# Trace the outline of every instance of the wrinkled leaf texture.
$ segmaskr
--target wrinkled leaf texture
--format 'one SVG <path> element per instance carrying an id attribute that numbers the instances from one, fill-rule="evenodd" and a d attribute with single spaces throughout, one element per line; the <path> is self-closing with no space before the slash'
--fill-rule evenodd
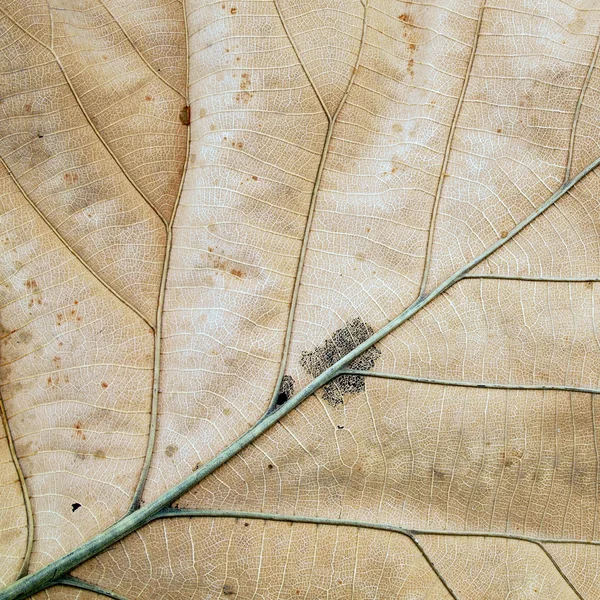
<path id="1" fill-rule="evenodd" d="M 179 498 L 170 509 L 71 572 L 30 590 L 36 600 L 182 598 L 289 599 L 596 599 L 600 597 L 599 439 L 600 403 L 600 160 L 600 5 L 594 0 L 186 0 L 1 0 L 0 5 L 0 384 L 3 427 L 0 440 L 0 582 L 5 586 L 50 564 L 168 491 L 337 363 L 334 373 L 294 409 Z M 365 352 L 338 364 L 365 339 Z"/>

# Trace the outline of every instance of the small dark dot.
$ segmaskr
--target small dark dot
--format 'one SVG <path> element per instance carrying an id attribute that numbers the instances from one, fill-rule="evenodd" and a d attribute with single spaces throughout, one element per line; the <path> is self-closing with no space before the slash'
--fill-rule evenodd
<path id="1" fill-rule="evenodd" d="M 271 464 L 269 464 L 267 465 L 268 469 L 273 469 L 273 465 Z"/>
<path id="2" fill-rule="evenodd" d="M 246 527 L 250 526 L 249 525 L 249 523 L 245 522 L 244 525 Z"/>
<path id="3" fill-rule="evenodd" d="M 341 430 L 345 428 L 344 427 L 343 425 L 337 425 L 337 429 Z"/>
<path id="4" fill-rule="evenodd" d="M 279 393 L 276 403 L 278 407 L 282 405 L 288 400 L 288 396 L 286 392 Z"/>
<path id="5" fill-rule="evenodd" d="M 83 505 L 79 504 L 81 503 L 76 502 L 71 505 L 72 509 L 72 512 L 74 512 Z"/>
<path id="6" fill-rule="evenodd" d="M 38 134 L 38 138 L 43 138 L 44 136 L 42 134 Z"/>

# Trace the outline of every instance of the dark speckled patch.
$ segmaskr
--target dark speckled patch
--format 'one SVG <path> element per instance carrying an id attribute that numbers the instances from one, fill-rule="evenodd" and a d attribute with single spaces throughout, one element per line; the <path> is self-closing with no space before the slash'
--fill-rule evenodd
<path id="1" fill-rule="evenodd" d="M 316 377 L 371 336 L 375 331 L 360 318 L 355 318 L 347 323 L 345 327 L 337 330 L 322 344 L 311 351 L 306 351 L 301 354 L 300 365 L 312 376 Z M 364 377 L 359 375 L 341 375 L 323 387 L 323 397 L 333 406 L 343 403 L 345 395 L 362 392 L 365 388 Z M 377 359 L 382 353 L 377 347 L 373 346 L 349 363 L 346 368 L 356 370 L 369 370 L 373 368 Z"/>

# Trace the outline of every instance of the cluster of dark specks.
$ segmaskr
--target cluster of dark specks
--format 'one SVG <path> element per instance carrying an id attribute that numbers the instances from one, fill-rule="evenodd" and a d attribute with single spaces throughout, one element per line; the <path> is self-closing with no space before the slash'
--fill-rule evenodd
<path id="1" fill-rule="evenodd" d="M 286 403 L 294 394 L 294 380 L 290 375 L 285 375 L 282 379 L 281 384 L 276 402 L 276 406 L 279 407 Z"/>
<path id="2" fill-rule="evenodd" d="M 360 318 L 355 318 L 347 323 L 345 327 L 336 330 L 329 339 L 313 350 L 303 352 L 300 361 L 301 366 L 312 376 L 316 377 L 346 355 L 363 342 L 373 335 L 374 330 Z M 333 406 L 343 403 L 344 397 L 348 394 L 357 394 L 365 389 L 364 377 L 359 375 L 341 375 L 323 387 L 323 397 Z M 354 370 L 368 370 L 372 369 L 377 359 L 381 354 L 380 350 L 372 346 L 348 364 L 346 368 Z"/>

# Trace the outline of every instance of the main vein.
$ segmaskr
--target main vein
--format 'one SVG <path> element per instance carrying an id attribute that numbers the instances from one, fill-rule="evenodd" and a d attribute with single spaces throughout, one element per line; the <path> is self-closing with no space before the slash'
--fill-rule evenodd
<path id="1" fill-rule="evenodd" d="M 547 200 L 503 237 L 452 275 L 426 296 L 419 299 L 386 325 L 327 369 L 283 405 L 278 411 L 268 414 L 220 453 L 156 499 L 124 517 L 74 550 L 38 571 L 15 582 L 0 593 L 0 600 L 22 600 L 52 584 L 56 579 L 66 575 L 73 569 L 142 526 L 245 448 L 324 385 L 339 375 L 349 363 L 412 317 L 462 279 L 471 270 L 504 245 L 553 205 L 600 164 L 600 156 L 561 187 Z"/>

